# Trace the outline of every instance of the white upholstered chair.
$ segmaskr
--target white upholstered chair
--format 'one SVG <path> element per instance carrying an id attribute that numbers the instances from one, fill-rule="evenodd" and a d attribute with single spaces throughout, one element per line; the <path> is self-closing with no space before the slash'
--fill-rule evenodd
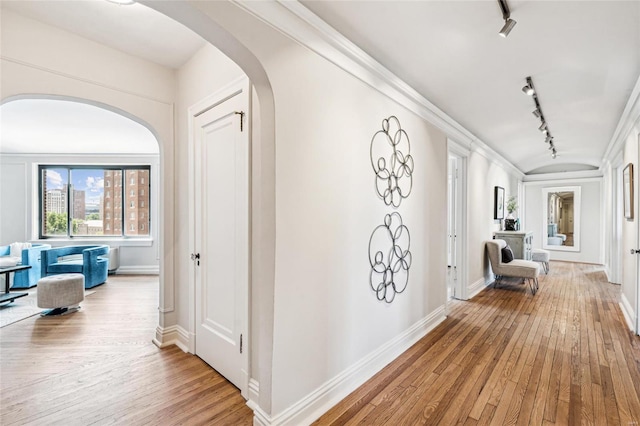
<path id="1" fill-rule="evenodd" d="M 506 241 L 499 239 L 486 241 L 486 246 L 491 266 L 496 278 L 494 283 L 494 287 L 500 284 L 503 277 L 514 277 L 526 279 L 534 296 L 539 287 L 538 281 L 539 271 L 539 265 L 537 262 L 520 259 L 515 259 L 508 263 L 503 263 L 501 250 L 506 246 Z"/>

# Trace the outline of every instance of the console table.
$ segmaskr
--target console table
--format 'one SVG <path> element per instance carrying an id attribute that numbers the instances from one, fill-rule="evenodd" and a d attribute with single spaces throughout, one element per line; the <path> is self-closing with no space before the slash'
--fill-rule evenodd
<path id="1" fill-rule="evenodd" d="M 10 292 L 10 278 L 9 273 L 29 269 L 32 267 L 29 265 L 18 265 L 13 267 L 0 268 L 0 275 L 4 274 L 5 278 L 5 293 L 0 295 L 0 303 L 9 302 L 13 302 L 15 299 L 29 295 L 25 293 Z"/>
<path id="2" fill-rule="evenodd" d="M 515 259 L 532 260 L 532 248 L 533 232 L 521 231 L 499 231 L 494 233 L 494 239 L 500 239 L 505 240 L 507 244 L 511 247 Z"/>

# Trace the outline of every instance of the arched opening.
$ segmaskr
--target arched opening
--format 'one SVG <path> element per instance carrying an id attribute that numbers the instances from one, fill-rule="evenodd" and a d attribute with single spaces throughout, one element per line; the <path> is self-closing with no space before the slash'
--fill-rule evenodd
<path id="1" fill-rule="evenodd" d="M 31 97 L 32 93 L 77 100 L 110 109 L 144 124 L 153 131 L 159 143 L 159 209 L 158 216 L 160 247 L 158 255 L 160 278 L 159 322 L 154 340 L 160 346 L 177 344 L 184 348 L 188 346 L 189 334 L 188 330 L 190 306 L 186 296 L 188 288 L 184 278 L 190 265 L 185 227 L 184 186 L 189 172 L 183 148 L 186 144 L 186 101 L 180 98 L 182 92 L 166 82 L 176 82 L 176 73 L 153 69 L 145 63 L 139 66 L 145 71 L 139 75 L 127 72 L 140 65 L 121 60 L 120 54 L 100 49 L 91 52 L 88 46 L 74 46 L 91 56 L 91 60 L 75 69 L 46 60 L 7 59 L 3 68 L 2 98 L 6 101 Z M 250 341 L 244 343 L 251 349 L 251 377 L 260 382 L 260 398 L 254 402 L 268 413 L 270 402 L 270 366 L 273 319 L 274 241 L 275 230 L 274 199 L 275 176 L 274 169 L 274 122 L 273 97 L 267 76 L 258 59 L 231 35 L 202 13 L 187 4 L 161 4 L 149 2 L 149 6 L 186 25 L 222 51 L 248 75 L 253 85 L 253 130 L 251 172 L 251 293 L 252 305 L 248 307 L 252 314 Z M 96 69 L 109 63 L 114 66 L 113 75 L 107 75 Z M 59 62 L 72 58 L 74 53 L 72 49 L 65 51 Z M 85 62 L 77 56 L 69 62 Z M 158 91 L 157 80 L 164 84 Z M 262 342 L 258 353 L 258 341 Z M 71 37 L 60 33 L 60 37 Z"/>

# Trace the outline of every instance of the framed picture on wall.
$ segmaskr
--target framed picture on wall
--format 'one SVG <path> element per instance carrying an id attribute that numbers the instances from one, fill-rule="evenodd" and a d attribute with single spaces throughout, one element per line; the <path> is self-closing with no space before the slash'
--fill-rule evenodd
<path id="1" fill-rule="evenodd" d="M 634 220 L 634 200 L 633 196 L 634 192 L 633 185 L 633 164 L 629 163 L 624 169 L 623 174 L 623 187 L 624 209 L 624 215 L 626 219 L 630 220 Z"/>
<path id="2" fill-rule="evenodd" d="M 495 185 L 494 192 L 494 219 L 499 220 L 504 219 L 504 205 L 505 199 L 504 192 L 504 188 Z"/>

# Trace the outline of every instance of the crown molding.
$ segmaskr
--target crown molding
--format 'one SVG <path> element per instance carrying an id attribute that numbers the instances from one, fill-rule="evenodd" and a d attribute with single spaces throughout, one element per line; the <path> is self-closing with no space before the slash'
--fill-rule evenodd
<path id="1" fill-rule="evenodd" d="M 626 139 L 633 127 L 637 125 L 640 126 L 640 77 L 639 77 L 631 94 L 619 121 L 612 138 L 604 154 L 602 163 L 600 167 L 602 170 L 607 162 L 613 162 L 616 156 L 622 149 Z"/>
<path id="2" fill-rule="evenodd" d="M 600 182 L 603 178 L 603 173 L 599 170 L 591 170 L 587 171 L 563 172 L 531 175 L 526 176 L 523 183 L 526 186 L 547 183 L 555 183 L 570 184 L 574 182 Z"/>
<path id="3" fill-rule="evenodd" d="M 239 7 L 273 28 L 319 55 L 432 124 L 468 150 L 477 152 L 508 170 L 512 174 L 522 179 L 525 176 L 523 172 L 427 99 L 401 79 L 297 1 L 285 0 L 267 1 L 231 0 Z"/>

